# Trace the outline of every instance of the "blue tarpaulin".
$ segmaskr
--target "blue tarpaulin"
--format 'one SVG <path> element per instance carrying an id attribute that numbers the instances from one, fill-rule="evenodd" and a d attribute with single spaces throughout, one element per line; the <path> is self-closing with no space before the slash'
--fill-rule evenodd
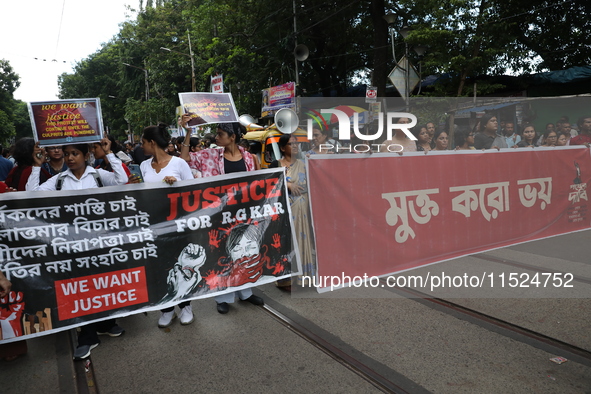
<path id="1" fill-rule="evenodd" d="M 591 79 L 591 66 L 578 66 L 576 67 L 572 67 L 568 69 L 549 72 L 534 74 L 532 77 L 532 83 L 536 84 L 557 83 L 565 83 L 574 82 Z"/>
<path id="2" fill-rule="evenodd" d="M 519 104 L 521 102 L 510 102 L 506 103 L 494 104 L 489 105 L 470 108 L 459 110 L 455 114 L 459 114 L 471 112 L 482 112 L 488 110 L 492 110 L 502 108 L 507 106 Z"/>

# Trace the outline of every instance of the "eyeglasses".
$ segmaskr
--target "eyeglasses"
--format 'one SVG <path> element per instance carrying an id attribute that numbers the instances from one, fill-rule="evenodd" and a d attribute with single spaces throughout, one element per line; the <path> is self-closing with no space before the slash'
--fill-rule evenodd
<path id="1" fill-rule="evenodd" d="M 62 147 L 60 146 L 54 146 L 50 147 L 46 147 L 46 150 L 62 150 Z"/>

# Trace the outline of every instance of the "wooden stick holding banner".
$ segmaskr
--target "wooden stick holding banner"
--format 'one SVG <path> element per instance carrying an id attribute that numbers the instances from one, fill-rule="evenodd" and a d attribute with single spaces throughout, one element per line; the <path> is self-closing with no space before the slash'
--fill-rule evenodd
<path id="1" fill-rule="evenodd" d="M 231 93 L 190 92 L 192 93 L 179 93 L 179 99 L 184 113 L 191 115 L 188 125 L 193 126 L 216 123 L 225 123 L 238 122 L 238 117 L 233 99 Z"/>
<path id="2" fill-rule="evenodd" d="M 27 103 L 35 140 L 41 146 L 63 145 L 67 144 L 99 142 L 102 138 L 103 132 L 103 127 L 100 98 L 91 98 L 89 99 L 76 99 L 36 102 Z"/>

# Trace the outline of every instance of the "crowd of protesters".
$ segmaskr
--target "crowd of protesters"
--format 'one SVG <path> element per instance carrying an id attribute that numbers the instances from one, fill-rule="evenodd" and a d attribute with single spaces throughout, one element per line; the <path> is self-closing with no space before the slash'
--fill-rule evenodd
<path id="1" fill-rule="evenodd" d="M 121 144 L 112 136 L 108 135 L 99 142 L 90 144 L 72 144 L 57 146 L 40 147 L 33 138 L 22 138 L 17 141 L 8 158 L 0 159 L 0 173 L 4 192 L 78 190 L 143 182 L 150 183 L 163 181 L 172 185 L 178 181 L 216 175 L 261 169 L 258 158 L 239 145 L 241 137 L 246 131 L 244 127 L 237 123 L 218 124 L 217 134 L 207 134 L 199 139 L 188 132 L 186 136 L 172 139 L 165 124 L 144 128 L 140 145 L 127 142 Z M 78 345 L 74 352 L 74 359 L 80 360 L 88 357 L 92 349 L 101 344 L 98 335 L 120 336 L 125 330 L 116 323 L 115 318 L 83 326 L 78 337 Z M 236 296 L 255 305 L 263 305 L 265 300 L 253 294 L 250 288 L 216 297 L 217 311 L 222 314 L 227 313 Z M 0 358 L 10 361 L 27 352 L 26 340 L 0 346 Z M 195 321 L 190 301 L 178 303 L 180 324 L 187 325 Z M 169 327 L 176 316 L 175 307 L 162 309 L 157 325 L 162 328 Z M 12 284 L 0 273 L 0 293 L 7 293 Z M 236 231 L 235 240 L 238 244 L 253 230 Z M 139 167 L 139 175 L 130 171 L 135 167 Z"/>
<path id="2" fill-rule="evenodd" d="M 392 153 L 441 151 L 450 150 L 494 149 L 536 147 L 545 147 L 575 145 L 591 145 L 591 116 L 580 117 L 575 125 L 570 123 L 568 116 L 563 116 L 555 123 L 548 123 L 543 131 L 538 131 L 533 124 L 526 123 L 520 124 L 511 121 L 499 122 L 495 114 L 484 114 L 473 127 L 463 126 L 454 126 L 453 141 L 446 125 L 437 126 L 432 122 L 417 125 L 409 130 L 395 129 L 392 138 L 379 143 L 375 141 L 362 141 L 356 138 L 357 143 L 372 146 L 368 148 L 351 149 L 355 144 L 353 134 L 350 141 L 339 141 L 334 138 L 329 130 L 318 128 L 313 128 L 313 138 L 311 142 L 311 149 L 307 150 L 306 155 L 321 153 L 347 153 L 388 152 Z M 395 123 L 401 125 L 410 123 L 410 119 L 404 117 L 395 119 Z M 410 133 L 416 138 L 411 140 Z"/>
<path id="3" fill-rule="evenodd" d="M 40 147 L 32 138 L 21 138 L 0 157 L 0 191 L 75 190 L 130 183 L 164 181 L 170 184 L 183 180 L 240 172 L 259 170 L 261 159 L 255 154 L 249 152 L 250 144 L 242 139 L 247 130 L 238 123 L 226 123 L 218 125 L 216 132 L 199 137 L 192 136 L 187 126 L 188 117 L 183 115 L 178 124 L 187 130 L 186 136 L 171 139 L 165 125 L 149 126 L 144 129 L 141 144 L 135 144 L 128 141 L 121 144 L 111 135 L 94 144 L 78 144 Z M 495 115 L 485 113 L 472 128 L 462 127 L 455 128 L 451 142 L 446 128 L 431 122 L 418 125 L 411 129 L 416 141 L 402 130 L 395 130 L 391 139 L 380 144 L 379 152 L 428 152 L 433 151 L 544 147 L 591 144 L 591 116 L 580 117 L 574 126 L 563 116 L 556 124 L 550 123 L 540 132 L 532 124 L 499 123 Z M 338 141 L 327 129 L 315 128 L 309 146 L 303 147 L 293 135 L 282 135 L 278 143 L 281 154 L 270 166 L 286 168 L 289 196 L 293 217 L 306 275 L 315 274 L 313 237 L 310 218 L 305 165 L 305 157 L 309 155 L 347 153 L 354 141 Z M 124 331 L 113 319 L 84 326 L 81 331 L 78 346 L 74 354 L 75 359 L 83 359 L 89 356 L 91 350 L 99 344 L 98 335 L 120 336 Z M 236 297 L 256 305 L 264 305 L 264 300 L 248 289 L 216 297 L 217 312 L 227 314 Z M 10 360 L 26 352 L 26 341 L 0 346 L 0 357 Z M 186 325 L 195 321 L 190 301 L 179 303 L 181 325 Z M 170 326 L 176 315 L 174 306 L 163 310 L 157 325 L 162 328 Z M 0 271 L 0 297 L 10 289 L 10 284 Z M 278 287 L 291 292 L 291 280 L 277 282 Z M 408 124 L 411 120 L 400 117 L 398 124 Z M 401 146 L 402 150 L 389 150 L 390 145 Z"/>

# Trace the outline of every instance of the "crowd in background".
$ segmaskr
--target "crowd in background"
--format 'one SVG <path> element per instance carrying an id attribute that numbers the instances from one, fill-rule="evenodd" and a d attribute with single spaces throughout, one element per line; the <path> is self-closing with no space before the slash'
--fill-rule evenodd
<path id="1" fill-rule="evenodd" d="M 402 129 L 395 130 L 392 139 L 379 143 L 375 141 L 362 141 L 351 132 L 351 140 L 339 141 L 336 137 L 337 133 L 315 127 L 312 142 L 312 147 L 306 154 L 325 153 L 364 153 L 368 150 L 361 149 L 353 151 L 349 147 L 358 144 L 369 144 L 377 148 L 378 152 L 393 152 L 400 153 L 417 151 L 422 152 L 452 150 L 492 149 L 512 148 L 564 146 L 569 145 L 587 145 L 591 143 L 591 116 L 584 116 L 579 118 L 576 124 L 572 124 L 567 116 L 563 116 L 555 123 L 548 123 L 544 130 L 537 130 L 533 124 L 517 124 L 511 121 L 498 122 L 497 117 L 493 114 L 484 114 L 473 127 L 463 126 L 454 126 L 453 141 L 449 135 L 448 127 L 444 125 L 437 126 L 432 122 L 417 125 L 410 129 L 416 140 L 412 140 Z M 410 124 L 410 118 L 399 118 L 394 121 L 398 124 Z M 376 148 L 371 148 L 374 153 Z"/>

